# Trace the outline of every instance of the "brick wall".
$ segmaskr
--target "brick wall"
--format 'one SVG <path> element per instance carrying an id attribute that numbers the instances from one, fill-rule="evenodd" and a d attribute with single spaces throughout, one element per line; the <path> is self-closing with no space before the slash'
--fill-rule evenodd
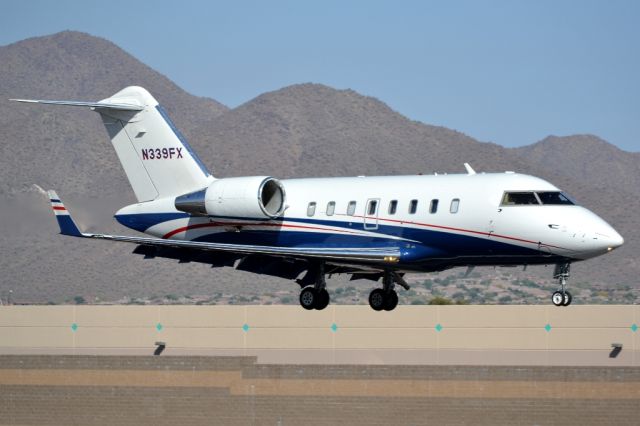
<path id="1" fill-rule="evenodd" d="M 618 425 L 637 424 L 640 417 L 640 367 L 593 367 L 479 366 L 378 366 L 356 365 L 259 365 L 253 357 L 180 357 L 28 356 L 0 356 L 0 424 L 177 424 L 181 425 L 202 424 L 318 425 L 351 424 L 481 424 L 502 425 L 533 424 Z"/>

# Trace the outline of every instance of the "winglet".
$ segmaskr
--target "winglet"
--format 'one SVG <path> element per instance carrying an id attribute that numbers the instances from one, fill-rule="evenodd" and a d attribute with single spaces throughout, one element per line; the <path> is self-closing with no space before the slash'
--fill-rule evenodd
<path id="1" fill-rule="evenodd" d="M 61 234 L 78 237 L 87 236 L 81 232 L 65 207 L 55 191 L 49 190 L 51 191 L 47 191 L 51 205 L 59 225 Z"/>

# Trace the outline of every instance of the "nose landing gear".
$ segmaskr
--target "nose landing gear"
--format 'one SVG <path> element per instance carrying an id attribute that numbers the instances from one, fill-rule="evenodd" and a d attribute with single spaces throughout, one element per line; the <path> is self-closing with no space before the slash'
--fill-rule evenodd
<path id="1" fill-rule="evenodd" d="M 555 268 L 554 274 L 554 278 L 558 280 L 561 290 L 557 291 L 552 294 L 552 303 L 556 306 L 569 306 L 572 301 L 572 297 L 570 293 L 565 289 L 566 285 L 566 282 L 570 275 L 570 263 L 565 263 L 563 264 L 557 264 Z"/>

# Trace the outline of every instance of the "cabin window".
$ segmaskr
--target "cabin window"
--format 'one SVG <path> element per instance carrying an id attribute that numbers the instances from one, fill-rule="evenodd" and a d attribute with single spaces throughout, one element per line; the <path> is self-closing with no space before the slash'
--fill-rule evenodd
<path id="1" fill-rule="evenodd" d="M 518 205 L 538 205 L 540 204 L 534 192 L 505 192 L 501 203 L 503 206 Z"/>
<path id="2" fill-rule="evenodd" d="M 378 202 L 377 200 L 371 200 L 368 205 L 367 214 L 369 216 L 375 216 L 376 214 Z"/>
<path id="3" fill-rule="evenodd" d="M 575 205 L 575 202 L 572 201 L 569 196 L 561 192 L 554 191 L 552 192 L 536 192 L 539 199 L 544 205 Z"/>
<path id="4" fill-rule="evenodd" d="M 434 199 L 430 201 L 429 211 L 431 214 L 435 214 L 437 212 L 439 200 L 438 199 Z"/>
<path id="5" fill-rule="evenodd" d="M 418 204 L 418 200 L 414 199 L 415 200 L 411 200 L 409 206 L 409 214 L 415 214 L 417 211 Z"/>
<path id="6" fill-rule="evenodd" d="M 331 216 L 334 215 L 335 209 L 335 203 L 336 202 L 332 201 L 327 204 L 326 214 L 327 216 Z"/>
<path id="7" fill-rule="evenodd" d="M 352 216 L 355 214 L 356 206 L 356 201 L 350 201 L 348 205 L 347 211 L 347 215 Z"/>
<path id="8" fill-rule="evenodd" d="M 310 202 L 308 205 L 307 212 L 307 216 L 311 217 L 315 215 L 316 206 L 316 202 Z"/>
<path id="9" fill-rule="evenodd" d="M 453 199 L 451 202 L 450 209 L 450 213 L 457 213 L 459 209 L 460 200 L 458 199 Z"/>
<path id="10" fill-rule="evenodd" d="M 389 204 L 388 213 L 389 215 L 393 215 L 396 213 L 397 209 L 397 204 L 398 204 L 397 200 L 391 200 Z"/>

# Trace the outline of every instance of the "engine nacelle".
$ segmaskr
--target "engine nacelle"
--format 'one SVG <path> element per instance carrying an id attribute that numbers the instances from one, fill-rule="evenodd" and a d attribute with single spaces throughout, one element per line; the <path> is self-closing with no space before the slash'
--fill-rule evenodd
<path id="1" fill-rule="evenodd" d="M 261 176 L 247 177 L 227 178 L 215 180 L 208 188 L 180 196 L 175 199 L 175 205 L 176 209 L 195 215 L 202 216 L 234 217 L 269 219 L 277 218 L 283 214 L 285 207 L 285 193 L 283 185 L 276 178 Z"/>

